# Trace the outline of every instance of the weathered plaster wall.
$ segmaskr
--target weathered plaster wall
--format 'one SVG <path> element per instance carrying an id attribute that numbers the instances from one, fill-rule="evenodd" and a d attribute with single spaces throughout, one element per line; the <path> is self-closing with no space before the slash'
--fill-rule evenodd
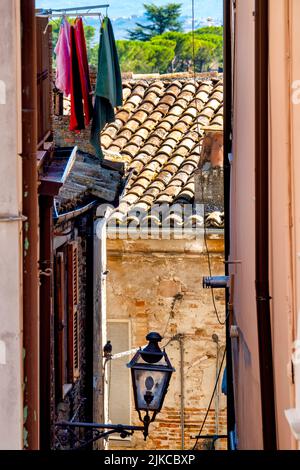
<path id="1" fill-rule="evenodd" d="M 8 450 L 18 450 L 23 449 L 23 413 L 26 421 L 26 412 L 23 408 L 22 388 L 23 376 L 22 330 L 22 293 L 21 289 L 22 271 L 22 220 L 5 221 L 5 217 L 12 216 L 16 217 L 22 213 L 22 200 L 21 159 L 18 155 L 21 151 L 21 103 L 20 18 L 20 2 L 16 0 L 10 1 L 0 0 L 0 139 L 1 143 L 0 160 L 0 215 L 1 219 L 0 228 L 0 296 L 1 301 L 0 314 L 0 449 Z M 26 433 L 24 439 L 26 445 Z"/>
<path id="2" fill-rule="evenodd" d="M 150 331 L 157 331 L 164 336 L 163 344 L 167 343 L 174 335 L 182 334 L 184 347 L 184 427 L 185 449 L 191 449 L 195 441 L 189 437 L 198 433 L 208 405 L 215 382 L 216 372 L 216 345 L 211 338 L 214 333 L 219 336 L 222 356 L 225 342 L 225 328 L 218 323 L 214 312 L 210 290 L 202 290 L 202 276 L 209 275 L 207 256 L 201 252 L 203 248 L 202 243 L 193 241 L 175 240 L 130 241 L 126 240 L 108 240 L 108 319 L 131 319 L 131 327 L 132 347 L 144 346 L 146 334 Z M 180 350 L 178 341 L 168 343 L 166 350 L 176 371 L 173 375 L 163 409 L 150 429 L 150 436 L 145 444 L 141 434 L 135 433 L 130 443 L 115 441 L 110 444 L 110 448 L 122 448 L 127 447 L 139 449 L 181 449 L 181 416 L 180 409 L 181 397 Z M 222 275 L 224 271 L 223 256 L 223 239 L 216 239 L 209 242 L 210 249 L 213 253 L 211 257 L 212 270 L 215 275 Z M 219 432 L 226 435 L 226 398 L 221 394 L 220 401 Z M 215 400 L 203 434 L 215 434 Z M 215 291 L 216 302 L 220 317 L 224 320 L 224 291 Z M 183 298 L 176 302 L 172 314 L 170 314 L 174 296 L 179 293 Z M 137 414 L 132 405 L 132 423 L 138 424 Z M 227 445 L 224 440 L 220 446 Z"/>
<path id="3" fill-rule="evenodd" d="M 232 172 L 231 189 L 231 244 L 230 261 L 241 260 L 241 264 L 234 264 L 230 266 L 230 273 L 235 276 L 234 293 L 234 303 L 235 323 L 239 329 L 239 339 L 232 341 L 233 357 L 233 369 L 235 385 L 235 404 L 238 445 L 239 450 L 259 450 L 263 447 L 262 436 L 260 390 L 259 364 L 256 309 L 255 276 L 255 199 L 254 126 L 255 122 L 254 115 L 255 102 L 254 95 L 255 88 L 254 79 L 254 34 L 255 24 L 253 14 L 255 7 L 254 0 L 238 0 L 236 12 L 236 37 L 235 44 L 236 64 L 235 93 L 234 99 L 235 107 Z"/>

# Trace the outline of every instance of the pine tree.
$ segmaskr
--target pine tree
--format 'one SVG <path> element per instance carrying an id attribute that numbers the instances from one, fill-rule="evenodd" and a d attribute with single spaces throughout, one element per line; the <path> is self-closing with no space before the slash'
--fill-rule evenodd
<path id="1" fill-rule="evenodd" d="M 155 36 L 160 35 L 167 31 L 183 31 L 179 20 L 180 14 L 180 10 L 182 5 L 178 3 L 170 3 L 165 6 L 156 6 L 152 4 L 144 4 L 145 11 L 145 16 L 149 22 L 149 24 L 144 25 L 136 22 L 136 29 L 129 31 L 129 38 L 132 40 L 148 41 Z"/>

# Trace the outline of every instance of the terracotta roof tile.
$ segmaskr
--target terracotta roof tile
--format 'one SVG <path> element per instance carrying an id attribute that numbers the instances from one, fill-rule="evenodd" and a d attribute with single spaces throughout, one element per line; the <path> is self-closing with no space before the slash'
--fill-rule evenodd
<path id="1" fill-rule="evenodd" d="M 101 138 L 101 145 L 106 149 L 111 143 L 113 139 L 109 135 L 105 134 L 103 134 Z"/>
<path id="2" fill-rule="evenodd" d="M 141 110 L 137 111 L 134 115 L 134 119 L 140 123 L 141 124 L 146 120 L 148 116 L 147 112 L 143 110 Z"/>
<path id="3" fill-rule="evenodd" d="M 156 127 L 157 123 L 157 121 L 151 119 L 147 119 L 149 120 L 145 121 L 143 126 L 150 131 L 151 131 Z"/>
<path id="4" fill-rule="evenodd" d="M 195 191 L 193 174 L 199 163 L 204 131 L 203 127 L 211 126 L 223 128 L 223 83 L 214 79 L 203 80 L 199 79 L 167 79 L 141 80 L 133 80 L 125 81 L 123 85 L 124 106 L 116 113 L 116 121 L 105 128 L 102 135 L 102 144 L 107 151 L 117 152 L 131 160 L 128 166 L 128 177 L 119 207 L 115 213 L 117 218 L 131 209 L 136 209 L 147 212 L 152 204 L 166 202 L 170 203 L 175 202 L 185 203 L 193 200 Z M 218 218 L 216 226 L 221 222 Z"/>
<path id="5" fill-rule="evenodd" d="M 151 136 L 147 141 L 147 144 L 150 144 L 158 148 L 160 145 L 162 141 L 162 139 L 156 135 Z"/>
<path id="6" fill-rule="evenodd" d="M 179 168 L 183 162 L 184 160 L 184 156 L 180 154 L 179 155 L 175 155 L 169 159 L 169 163 L 171 163 L 175 165 L 176 165 L 177 169 L 179 169 Z"/>
<path id="7" fill-rule="evenodd" d="M 134 143 L 127 145 L 123 148 L 123 152 L 128 155 L 132 158 L 134 158 L 139 152 L 139 146 L 136 144 L 132 144 Z"/>
<path id="8" fill-rule="evenodd" d="M 156 174 L 156 172 L 154 170 L 148 169 L 148 166 L 147 169 L 145 169 L 141 172 L 140 177 L 143 178 L 147 179 L 149 182 L 151 181 L 155 178 Z"/>
<path id="9" fill-rule="evenodd" d="M 166 166 L 165 164 L 164 170 L 165 170 L 171 173 L 172 174 L 176 174 L 176 173 L 178 169 L 178 167 L 176 165 L 169 163 Z"/>
<path id="10" fill-rule="evenodd" d="M 118 129 L 118 127 L 114 124 L 116 123 L 113 123 L 108 126 L 107 126 L 102 134 L 102 136 L 105 135 L 107 135 L 113 139 L 117 135 Z"/>
<path id="11" fill-rule="evenodd" d="M 189 173 L 182 171 L 176 174 L 173 179 L 172 184 L 178 184 L 179 188 L 186 183 L 189 177 Z M 193 170 L 192 168 L 191 171 Z"/>
<path id="12" fill-rule="evenodd" d="M 132 136 L 133 132 L 129 129 L 127 129 L 123 128 L 118 134 L 118 138 L 123 137 L 125 137 L 128 142 Z"/>
<path id="13" fill-rule="evenodd" d="M 160 101 L 161 104 L 165 104 L 169 106 L 169 107 L 173 106 L 176 100 L 176 97 L 172 94 L 171 94 L 168 93 L 164 95 Z"/>

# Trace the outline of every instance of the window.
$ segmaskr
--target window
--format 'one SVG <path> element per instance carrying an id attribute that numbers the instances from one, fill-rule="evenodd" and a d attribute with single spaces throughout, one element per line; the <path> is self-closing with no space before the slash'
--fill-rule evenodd
<path id="1" fill-rule="evenodd" d="M 79 378 L 79 364 L 80 340 L 79 333 L 78 286 L 78 243 L 74 241 L 69 243 L 56 252 L 55 261 L 55 353 L 56 389 L 57 399 L 63 398 L 70 388 L 72 384 Z"/>
<path id="2" fill-rule="evenodd" d="M 48 23 L 48 18 L 39 16 L 36 19 L 37 51 L 37 109 L 38 117 L 37 121 L 38 125 L 38 147 L 41 147 L 44 142 L 51 135 L 51 104 L 50 97 L 51 85 L 50 81 L 52 57 L 49 45 L 51 41 L 51 28 L 47 27 Z"/>
<path id="3" fill-rule="evenodd" d="M 108 370 L 108 390 L 109 418 L 113 424 L 131 424 L 131 383 L 130 372 L 126 365 L 132 357 L 130 356 L 125 356 L 117 359 L 114 359 L 107 364 Z M 108 320 L 107 325 L 107 337 L 111 342 L 113 350 L 112 351 L 113 354 L 130 350 L 131 346 L 130 335 L 130 320 Z"/>
<path id="4" fill-rule="evenodd" d="M 60 252 L 56 254 L 55 263 L 55 327 L 56 333 L 55 337 L 56 341 L 56 355 L 55 353 L 56 363 L 55 368 L 57 372 L 56 377 L 56 381 L 57 387 L 56 394 L 60 397 L 64 395 L 63 388 L 67 381 L 67 334 L 66 295 L 66 278 L 65 259 L 64 252 Z"/>
<path id="5" fill-rule="evenodd" d="M 68 253 L 68 373 L 70 382 L 74 382 L 79 376 L 79 322 L 78 299 L 79 292 L 78 291 L 78 242 L 69 242 L 67 251 Z"/>

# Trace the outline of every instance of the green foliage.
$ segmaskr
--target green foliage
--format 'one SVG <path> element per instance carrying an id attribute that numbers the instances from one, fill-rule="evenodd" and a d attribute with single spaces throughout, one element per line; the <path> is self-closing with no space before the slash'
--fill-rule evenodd
<path id="1" fill-rule="evenodd" d="M 169 29 L 161 34 L 157 34 L 158 28 L 149 40 L 120 40 L 116 41 L 121 68 L 122 72 L 145 73 L 161 73 L 193 71 L 194 67 L 193 56 L 195 59 L 195 68 L 196 72 L 205 72 L 213 69 L 216 70 L 223 67 L 223 27 L 206 27 L 198 29 L 194 33 L 194 42 L 192 32 L 185 33 L 171 29 L 177 27 L 175 18 L 175 23 L 169 24 Z M 93 41 L 95 34 L 95 28 L 85 25 L 84 27 L 87 46 L 89 64 L 98 67 L 98 45 L 92 47 Z M 60 26 L 60 22 L 52 21 L 52 32 L 53 50 L 58 40 Z M 152 5 L 146 7 L 158 9 L 163 7 L 156 7 Z M 180 9 L 180 4 L 168 4 L 173 6 L 177 5 Z"/>
<path id="2" fill-rule="evenodd" d="M 176 45 L 175 41 L 171 41 L 158 37 L 153 39 L 150 41 L 145 42 L 139 41 L 125 41 L 127 40 L 117 41 L 117 45 L 121 69 L 124 72 L 147 73 L 166 73 L 173 58 Z"/>
<path id="3" fill-rule="evenodd" d="M 181 4 L 177 3 L 170 3 L 165 6 L 158 6 L 151 4 L 144 4 L 145 11 L 145 16 L 150 23 L 145 25 L 136 22 L 136 27 L 133 31 L 128 31 L 130 40 L 147 41 L 158 35 L 162 35 L 165 31 L 181 31 L 181 24 L 179 20 L 180 14 Z"/>
<path id="4" fill-rule="evenodd" d="M 195 68 L 196 72 L 205 72 L 213 69 L 216 70 L 223 67 L 223 27 L 206 27 L 195 31 L 194 36 L 194 42 L 192 33 L 172 32 L 166 32 L 161 35 L 157 35 L 147 41 L 134 41 L 122 40 L 116 41 L 121 68 L 123 72 L 143 73 L 161 73 L 193 71 L 194 67 L 193 56 L 195 59 Z M 91 55 L 91 65 L 97 65 L 98 57 L 98 47 L 95 47 Z"/>
<path id="5" fill-rule="evenodd" d="M 223 37 L 223 27 L 221 26 L 208 26 L 206 27 L 202 27 L 202 28 L 197 30 L 197 33 L 200 34 L 206 34 L 215 35 Z"/>

